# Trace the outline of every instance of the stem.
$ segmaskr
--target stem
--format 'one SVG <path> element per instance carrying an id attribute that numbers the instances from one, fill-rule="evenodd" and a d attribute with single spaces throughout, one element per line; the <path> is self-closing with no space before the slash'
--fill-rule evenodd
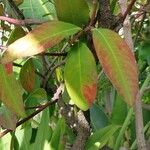
<path id="1" fill-rule="evenodd" d="M 130 108 L 129 110 L 126 118 L 121 129 L 117 138 L 116 143 L 114 149 L 114 150 L 118 150 L 120 146 L 121 141 L 125 132 L 125 131 L 127 128 L 133 115 L 133 108 Z"/>
<path id="2" fill-rule="evenodd" d="M 130 108 L 129 110 L 126 118 L 121 129 L 117 138 L 116 143 L 114 149 L 114 150 L 118 150 L 122 139 L 126 129 L 127 128 L 132 117 L 133 112 L 133 108 Z M 141 98 L 144 93 L 145 88 L 147 87 L 150 81 L 150 73 L 145 80 L 140 90 L 140 96 Z"/>
<path id="3" fill-rule="evenodd" d="M 136 149 L 137 141 L 136 139 L 131 146 L 130 148 L 131 150 Z M 144 130 L 144 134 L 150 126 L 150 121 L 145 125 Z"/>

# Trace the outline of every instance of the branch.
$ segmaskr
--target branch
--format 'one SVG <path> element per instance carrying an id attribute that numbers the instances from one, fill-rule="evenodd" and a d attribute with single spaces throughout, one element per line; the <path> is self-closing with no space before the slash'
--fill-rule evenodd
<path id="1" fill-rule="evenodd" d="M 19 121 L 16 125 L 16 127 L 20 126 L 21 125 L 32 118 L 45 109 L 50 106 L 54 104 L 58 101 L 59 98 L 61 93 L 62 93 L 63 89 L 62 85 L 60 85 L 57 89 L 57 90 L 52 99 L 52 100 L 43 105 L 37 110 L 27 117 Z M 1 138 L 8 133 L 12 131 L 13 130 L 8 129 L 4 130 L 4 131 L 0 133 L 0 138 Z"/>
<path id="2" fill-rule="evenodd" d="M 9 23 L 20 26 L 33 25 L 38 25 L 44 23 L 44 21 L 30 19 L 26 19 L 22 20 L 11 18 L 3 16 L 0 16 L 0 20 L 9 22 Z"/>
<path id="3" fill-rule="evenodd" d="M 25 18 L 22 12 L 22 10 L 21 12 L 19 8 L 18 8 L 13 0 L 7 0 L 9 4 L 12 8 L 14 12 L 15 12 L 19 19 L 24 20 Z M 28 30 L 29 31 L 33 30 L 32 29 L 29 25 L 25 25 L 25 26 Z"/>
<path id="4" fill-rule="evenodd" d="M 132 0 L 130 4 L 128 6 L 122 18 L 123 22 L 127 16 L 130 12 L 133 6 L 136 1 L 137 0 Z"/>
<path id="5" fill-rule="evenodd" d="M 93 26 L 94 25 L 96 20 L 94 19 L 96 19 L 96 15 L 97 11 L 98 1 L 97 0 L 93 0 L 93 11 L 91 16 L 91 20 L 90 21 L 89 26 Z"/>
<path id="6" fill-rule="evenodd" d="M 139 93 L 138 92 L 137 97 L 135 101 L 134 112 L 135 110 L 135 119 L 136 129 L 136 133 L 138 148 L 140 150 L 146 150 L 146 144 L 144 134 L 143 128 L 144 130 L 143 121 L 142 108 L 141 99 L 141 95 L 143 94 Z M 126 42 L 132 51 L 134 50 L 133 42 L 131 32 L 131 26 L 128 14 L 132 8 L 132 7 L 134 4 L 136 0 L 132 0 L 132 1 L 126 10 L 126 6 L 127 2 L 126 0 L 120 0 L 119 3 L 120 1 L 120 5 L 122 12 L 123 13 L 124 13 L 123 19 L 124 21 L 124 27 L 123 25 L 125 40 Z M 124 12 L 125 10 L 125 14 Z"/>
<path id="7" fill-rule="evenodd" d="M 66 122 L 68 125 L 69 126 L 73 129 L 76 134 L 77 134 L 76 139 L 73 145 L 72 150 L 84 150 L 85 145 L 86 141 L 90 134 L 90 128 L 89 124 L 84 115 L 82 111 L 81 110 L 75 115 L 73 110 L 70 106 L 65 104 L 62 99 L 59 99 L 58 104 L 59 105 L 62 116 L 65 118 Z"/>

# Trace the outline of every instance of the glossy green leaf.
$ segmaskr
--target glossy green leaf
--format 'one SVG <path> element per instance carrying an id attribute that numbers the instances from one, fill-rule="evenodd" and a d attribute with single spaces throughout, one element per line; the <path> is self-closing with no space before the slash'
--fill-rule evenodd
<path id="1" fill-rule="evenodd" d="M 24 107 L 22 99 L 22 95 L 21 88 L 18 82 L 15 78 L 13 74 L 11 73 L 12 74 L 7 74 L 3 66 L 1 64 L 0 67 L 0 75 L 1 73 L 0 82 L 0 100 L 13 112 L 18 115 L 22 117 L 26 117 Z"/>
<path id="2" fill-rule="evenodd" d="M 77 44 L 73 46 L 68 56 L 65 67 L 64 74 L 66 88 L 70 97 L 79 108 L 83 110 L 87 110 L 92 104 L 95 99 L 97 90 L 97 74 L 95 61 L 93 55 L 86 45 L 82 43 L 77 43 Z"/>
<path id="3" fill-rule="evenodd" d="M 87 24 L 89 19 L 89 9 L 87 4 L 85 0 L 64 0 L 66 1 L 58 0 L 54 0 L 57 14 L 58 19 L 62 21 L 69 22 L 73 24 L 75 24 L 79 26 L 82 26 Z M 81 10 L 83 11 L 80 11 Z"/>
<path id="4" fill-rule="evenodd" d="M 119 128 L 119 126 L 114 125 L 110 125 L 97 131 L 91 135 L 87 141 L 85 149 L 88 150 L 98 150 L 102 148 L 108 141 Z"/>
<path id="5" fill-rule="evenodd" d="M 17 116 L 8 109 L 4 106 L 4 105 L 0 107 L 0 126 L 6 129 L 15 130 L 17 121 Z"/>
<path id="6" fill-rule="evenodd" d="M 58 150 L 61 143 L 62 146 L 62 141 L 63 135 L 65 131 L 65 122 L 63 118 L 60 118 L 53 133 L 50 143 L 50 150 Z"/>
<path id="7" fill-rule="evenodd" d="M 102 29 L 95 29 L 91 32 L 93 32 L 93 40 L 97 55 L 105 73 L 112 83 L 115 88 L 116 88 L 118 92 L 124 99 L 128 105 L 132 106 L 134 103 L 139 90 L 138 87 L 138 74 L 137 67 L 134 55 L 133 54 L 128 46 L 124 40 L 116 33 L 110 30 L 100 28 Z"/>
<path id="8" fill-rule="evenodd" d="M 30 92 L 34 89 L 35 81 L 35 70 L 34 65 L 32 59 L 28 59 L 24 65 L 22 67 L 20 73 L 20 81 L 23 87 L 26 91 Z"/>
<path id="9" fill-rule="evenodd" d="M 71 24 L 58 21 L 51 21 L 53 22 L 42 23 L 44 24 L 40 25 L 30 32 L 25 36 L 19 39 L 10 45 L 9 45 L 7 49 L 3 54 L 1 61 L 3 63 L 7 63 L 12 61 L 16 59 L 30 56 L 38 54 L 44 52 L 45 50 L 54 46 L 63 40 L 64 38 L 74 34 L 80 30 L 80 28 L 76 26 Z"/>

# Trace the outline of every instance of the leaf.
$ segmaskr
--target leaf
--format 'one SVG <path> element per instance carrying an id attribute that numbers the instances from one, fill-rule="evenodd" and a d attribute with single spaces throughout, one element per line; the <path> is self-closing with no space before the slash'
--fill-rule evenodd
<path id="1" fill-rule="evenodd" d="M 90 117 L 91 123 L 94 128 L 94 130 L 97 130 L 106 126 L 107 126 L 108 122 L 108 118 L 102 109 L 102 107 L 96 104 L 93 104 L 93 105 L 90 110 Z"/>
<path id="2" fill-rule="evenodd" d="M 23 87 L 26 91 L 30 92 L 34 89 L 35 81 L 35 70 L 34 65 L 32 59 L 28 59 L 24 65 L 22 67 L 20 73 L 20 80 Z"/>
<path id="3" fill-rule="evenodd" d="M 93 56 L 91 52 L 86 45 L 82 43 L 77 43 L 79 44 L 74 45 L 71 50 L 69 55 L 68 56 L 65 67 L 64 72 L 65 85 L 69 95 L 76 105 L 81 109 L 85 111 L 86 110 L 90 107 L 95 99 L 97 90 L 97 74 L 95 61 Z"/>
<path id="4" fill-rule="evenodd" d="M 42 112 L 42 116 L 40 124 L 38 128 L 38 129 L 34 145 L 34 149 L 37 149 L 42 150 L 44 146 L 45 140 L 47 140 L 47 137 L 48 139 L 50 132 L 49 134 L 50 129 L 49 124 L 50 119 L 49 114 L 49 109 L 47 108 Z"/>
<path id="5" fill-rule="evenodd" d="M 17 121 L 17 119 L 16 115 L 9 110 L 4 106 L 4 105 L 0 107 L 0 126 L 1 126 L 6 129 L 15 130 Z"/>
<path id="6" fill-rule="evenodd" d="M 117 90 L 119 94 L 123 97 L 127 104 L 131 106 L 133 105 L 139 90 L 138 85 L 138 78 L 137 67 L 134 55 L 133 54 L 124 40 L 116 33 L 110 30 L 100 28 L 102 29 L 95 29 L 91 32 L 93 32 L 93 40 L 97 55 L 102 66 L 104 71 L 112 83 L 113 85 Z"/>
<path id="7" fill-rule="evenodd" d="M 14 42 L 18 39 L 26 35 L 26 33 L 23 29 L 22 27 L 16 26 L 11 32 L 9 38 L 7 42 L 7 45 L 9 45 Z"/>
<path id="8" fill-rule="evenodd" d="M 55 15 L 55 11 L 54 6 L 53 4 L 46 0 L 24 0 L 24 2 L 19 6 L 20 10 L 22 10 L 25 17 L 25 18 L 29 18 L 41 20 L 52 20 L 54 15 Z M 46 1 L 48 2 L 44 4 L 45 1 Z M 48 15 L 46 17 L 46 14 L 50 14 Z"/>
<path id="9" fill-rule="evenodd" d="M 38 54 L 43 52 L 48 48 L 50 48 L 54 46 L 63 40 L 64 38 L 74 34 L 80 30 L 80 28 L 76 26 L 71 24 L 58 21 L 54 21 L 50 22 L 44 23 L 43 24 L 39 26 L 35 29 L 30 32 L 25 36 L 19 39 L 10 45 L 9 45 L 7 50 L 4 53 L 1 60 L 2 63 L 7 63 L 19 58 L 21 58 Z"/>
<path id="10" fill-rule="evenodd" d="M 58 150 L 59 148 L 60 143 L 62 145 L 61 141 L 62 142 L 63 135 L 65 131 L 65 122 L 63 118 L 60 118 L 58 121 L 58 122 L 52 136 L 50 143 L 50 150 Z"/>
<path id="11" fill-rule="evenodd" d="M 110 125 L 97 131 L 91 135 L 87 141 L 85 149 L 88 150 L 98 150 L 102 148 L 108 141 L 118 129 L 120 127 L 116 125 Z"/>
<path id="12" fill-rule="evenodd" d="M 13 112 L 18 115 L 22 117 L 26 117 L 24 107 L 22 99 L 21 90 L 19 84 L 16 80 L 13 74 L 7 74 L 3 66 L 1 64 L 0 67 L 0 75 L 1 73 L 0 82 L 0 98 L 3 103 Z"/>
<path id="13" fill-rule="evenodd" d="M 123 100 L 122 102 L 122 97 L 121 97 L 118 95 L 116 95 L 116 98 L 114 104 L 112 113 L 111 118 L 111 122 L 112 124 L 121 125 L 123 124 L 127 115 L 127 105 Z"/>
<path id="14" fill-rule="evenodd" d="M 68 22 L 79 26 L 82 26 L 87 24 L 89 19 L 89 9 L 87 4 L 85 0 L 64 0 L 66 1 L 58 0 L 54 0 L 57 14 L 58 19 L 62 21 Z M 78 10 L 82 10 L 83 11 L 78 11 Z"/>

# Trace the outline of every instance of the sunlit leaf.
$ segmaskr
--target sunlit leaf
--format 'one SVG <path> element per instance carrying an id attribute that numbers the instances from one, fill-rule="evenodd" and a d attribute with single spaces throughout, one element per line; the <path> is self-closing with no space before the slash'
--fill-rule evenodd
<path id="1" fill-rule="evenodd" d="M 134 55 L 133 54 L 129 48 L 124 40 L 116 33 L 110 30 L 106 29 L 94 29 L 93 32 L 93 40 L 97 55 L 102 66 L 104 71 L 120 95 L 123 96 L 124 100 L 126 101 L 128 105 L 132 106 L 136 98 L 138 91 L 138 78 L 137 67 Z"/>
<path id="2" fill-rule="evenodd" d="M 16 80 L 13 74 L 11 73 L 12 74 L 7 74 L 7 73 L 2 65 L 0 65 L 0 75 L 1 73 L 0 82 L 0 100 L 13 112 L 18 115 L 22 117 L 26 117 L 24 107 L 22 99 L 22 95 L 21 95 L 22 93 L 19 84 Z"/>
<path id="3" fill-rule="evenodd" d="M 92 54 L 86 45 L 82 43 L 79 43 L 74 46 L 73 46 L 66 62 L 64 73 L 65 80 L 65 84 L 68 92 L 71 98 L 78 107 L 83 110 L 87 110 L 92 104 L 95 99 L 97 90 L 97 75 L 96 66 L 94 58 Z"/>
<path id="4" fill-rule="evenodd" d="M 5 51 L 1 60 L 2 63 L 7 63 L 19 58 L 21 58 L 38 54 L 43 52 L 48 48 L 50 48 L 54 46 L 64 39 L 64 38 L 74 34 L 80 30 L 80 28 L 76 26 L 71 24 L 58 21 L 51 21 L 53 22 L 48 22 L 41 25 L 36 28 L 30 32 L 25 36 L 24 37 L 19 39 L 10 45 L 8 47 L 6 51 Z"/>
<path id="5" fill-rule="evenodd" d="M 85 149 L 88 150 L 98 150 L 102 148 L 108 141 L 119 128 L 119 126 L 115 125 L 110 125 L 106 127 L 96 131 L 96 132 L 92 134 L 94 135 L 91 135 L 87 141 Z"/>
<path id="6" fill-rule="evenodd" d="M 20 73 L 20 80 L 23 87 L 26 91 L 31 92 L 33 90 L 35 83 L 35 70 L 34 65 L 32 59 L 31 59 L 27 60 L 27 61 L 22 67 Z"/>
<path id="7" fill-rule="evenodd" d="M 9 110 L 4 106 L 4 105 L 0 107 L 0 126 L 1 126 L 6 129 L 15 130 L 17 121 L 17 119 L 16 115 Z"/>
<path id="8" fill-rule="evenodd" d="M 85 0 L 64 0 L 66 1 L 58 0 L 54 0 L 57 14 L 59 20 L 72 23 L 78 25 L 78 26 L 82 26 L 87 24 L 89 19 L 89 9 L 87 4 Z M 78 10 L 82 10 L 83 11 L 78 11 Z"/>

